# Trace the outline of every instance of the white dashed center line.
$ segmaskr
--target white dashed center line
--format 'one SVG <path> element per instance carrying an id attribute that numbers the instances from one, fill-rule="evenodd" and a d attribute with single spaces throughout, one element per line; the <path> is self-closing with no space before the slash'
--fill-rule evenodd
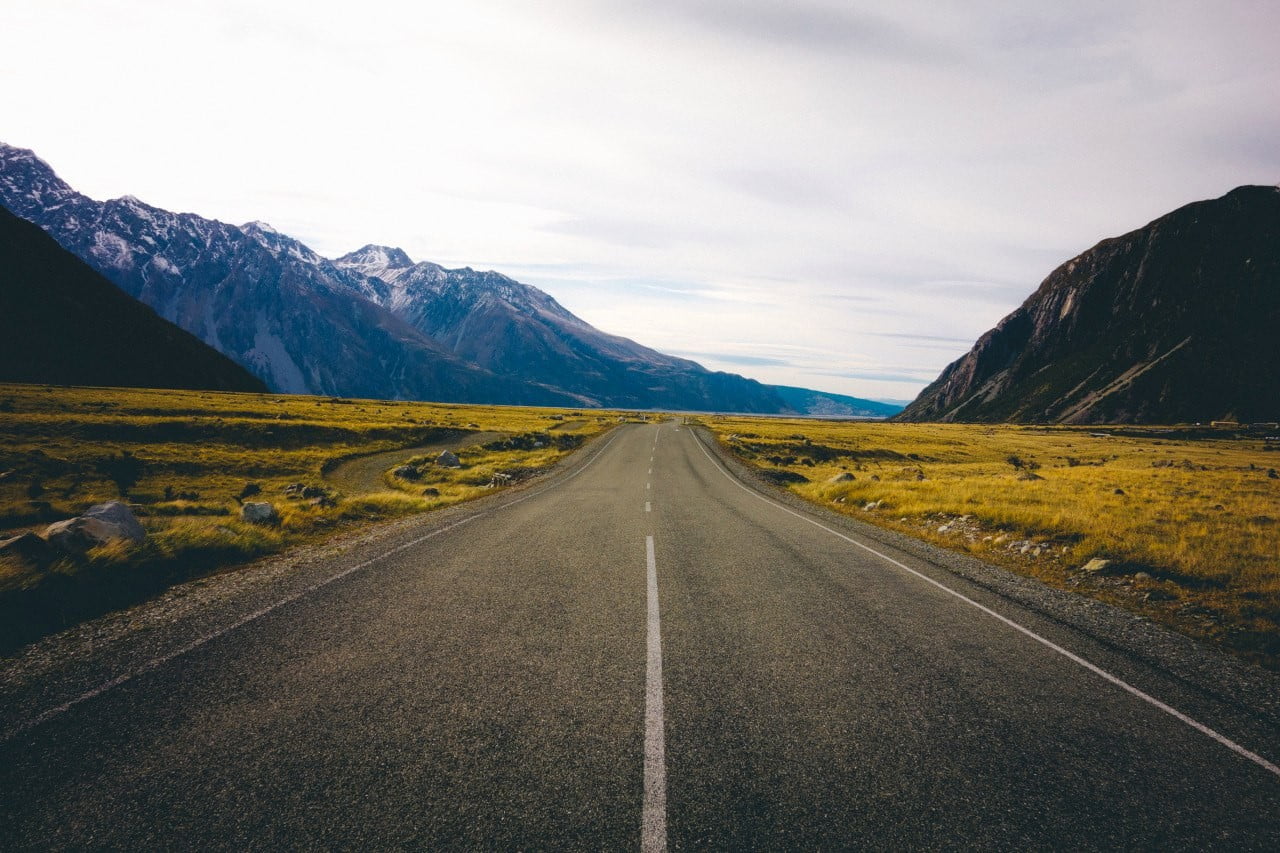
<path id="1" fill-rule="evenodd" d="M 655 555 L 653 536 L 646 536 L 647 589 L 647 652 L 645 728 L 641 846 L 643 853 L 654 853 L 667 850 L 664 708 L 662 674 L 661 631 Z"/>

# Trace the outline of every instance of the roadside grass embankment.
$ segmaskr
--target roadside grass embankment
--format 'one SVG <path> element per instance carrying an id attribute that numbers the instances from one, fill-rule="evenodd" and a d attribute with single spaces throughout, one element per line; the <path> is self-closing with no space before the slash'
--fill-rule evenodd
<path id="1" fill-rule="evenodd" d="M 617 421 L 616 413 L 214 392 L 0 385 L 0 532 L 41 531 L 48 523 L 75 516 L 94 504 L 117 499 L 129 504 L 148 532 L 141 544 L 116 539 L 80 555 L 59 555 L 50 562 L 0 556 L 0 653 L 60 627 L 134 602 L 188 578 L 245 562 L 367 523 L 436 509 L 479 497 L 538 474 Z M 325 476 L 345 462 L 373 454 L 386 454 L 381 476 L 343 479 Z M 273 524 L 254 524 L 240 519 L 241 504 L 247 501 L 272 503 L 277 513 Z M 446 468 L 402 448 L 454 449 L 460 467 Z M 415 470 L 411 477 L 395 476 L 392 471 L 408 464 Z M 574 430 L 562 430 L 567 418 L 573 418 Z"/>
<path id="2" fill-rule="evenodd" d="M 1043 581 L 1115 604 L 1191 635 L 1211 641 L 1271 668 L 1280 669 L 1280 458 L 1280 441 L 1266 434 L 1203 429 L 1130 427 L 1100 428 L 913 424 L 703 417 L 724 448 L 795 494 L 844 514 L 957 550 Z"/>

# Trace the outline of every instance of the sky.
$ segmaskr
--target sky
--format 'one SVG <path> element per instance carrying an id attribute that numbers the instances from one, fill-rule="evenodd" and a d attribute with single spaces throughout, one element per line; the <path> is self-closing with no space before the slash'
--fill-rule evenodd
<path id="1" fill-rule="evenodd" d="M 440 2 L 237 0 L 0 0 L 0 141 L 33 149 L 76 189 L 99 200 L 129 194 L 157 206 L 232 222 L 266 221 L 331 258 L 372 242 L 402 247 L 416 260 L 499 271 L 544 289 L 589 323 L 655 348 L 765 381 L 880 399 L 908 400 L 1065 261 L 1108 236 L 1124 233 L 1190 201 L 1220 196 L 1237 185 L 1280 183 L 1280 4 L 1272 2 L 827 2 L 823 0 L 476 0 Z"/>

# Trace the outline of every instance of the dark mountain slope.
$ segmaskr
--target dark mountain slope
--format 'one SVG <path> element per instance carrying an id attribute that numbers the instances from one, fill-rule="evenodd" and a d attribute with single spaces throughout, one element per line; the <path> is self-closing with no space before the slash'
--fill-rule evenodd
<path id="1" fill-rule="evenodd" d="M 1280 420 L 1280 187 L 1245 186 L 1218 199 L 1190 204 L 1130 233 L 1104 241 L 1056 269 L 1026 302 L 980 338 L 971 351 L 952 364 L 897 417 L 901 420 L 1062 422 L 1069 423 L 1205 421 L 1224 417 L 1256 422 Z"/>
<path id="2" fill-rule="evenodd" d="M 262 382 L 235 363 L 133 299 L 66 250 L 41 229 L 0 206 L 0 380 L 39 383 L 244 391 L 266 391 Z"/>

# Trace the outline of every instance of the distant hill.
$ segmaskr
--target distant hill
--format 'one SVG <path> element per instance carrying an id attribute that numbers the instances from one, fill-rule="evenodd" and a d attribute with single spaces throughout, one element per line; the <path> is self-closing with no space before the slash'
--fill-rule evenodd
<path id="1" fill-rule="evenodd" d="M 38 227 L 0 206 L 0 380 L 36 383 L 241 391 L 266 391 L 264 384 L 234 362 L 137 302 L 65 249 Z"/>
<path id="2" fill-rule="evenodd" d="M 837 394 L 789 386 L 770 386 L 783 400 L 790 409 L 802 414 L 818 417 L 847 418 L 888 418 L 903 410 L 903 406 Z"/>
<path id="3" fill-rule="evenodd" d="M 1057 268 L 1025 303 L 980 338 L 970 352 L 952 364 L 897 417 L 909 421 L 1007 421 L 1061 423 L 1166 423 L 1216 420 L 1280 421 L 1280 187 L 1245 185 L 1217 199 L 1187 205 L 1123 236 L 1105 240 Z"/>

